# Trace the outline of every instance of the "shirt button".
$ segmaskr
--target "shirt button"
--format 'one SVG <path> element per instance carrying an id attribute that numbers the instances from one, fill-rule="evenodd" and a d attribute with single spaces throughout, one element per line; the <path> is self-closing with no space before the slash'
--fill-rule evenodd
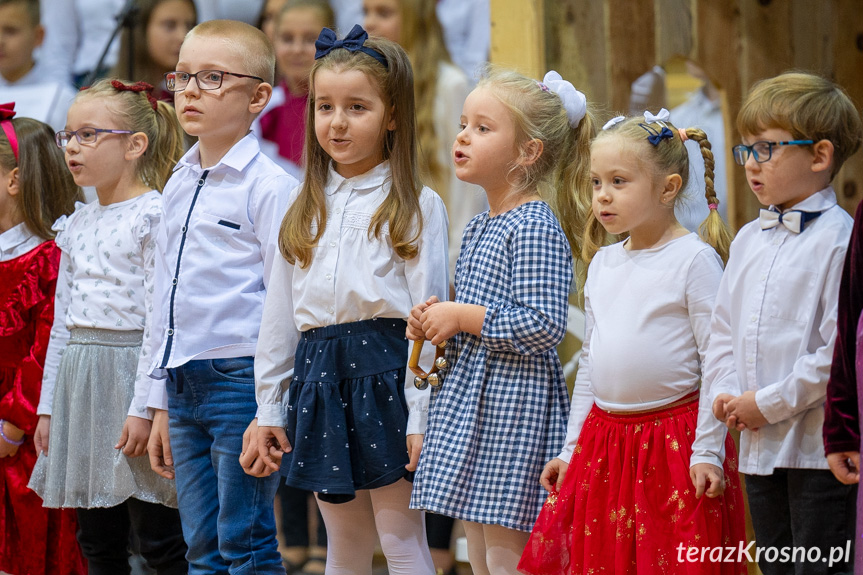
<path id="1" fill-rule="evenodd" d="M 178 283 L 178 278 L 173 278 L 172 281 L 172 285 L 176 286 Z"/>
<path id="2" fill-rule="evenodd" d="M 751 364 L 754 363 L 755 359 L 753 356 L 749 356 L 747 359 L 747 363 Z"/>
<path id="3" fill-rule="evenodd" d="M 342 208 L 336 208 L 335 211 L 336 214 L 340 214 L 342 210 L 340 209 Z"/>
<path id="4" fill-rule="evenodd" d="M 200 186 L 203 186 L 205 182 L 205 180 L 203 179 L 199 179 L 197 183 L 199 187 Z"/>
<path id="5" fill-rule="evenodd" d="M 167 333 L 168 336 L 172 336 L 174 334 L 174 330 L 169 328 L 166 333 Z"/>
<path id="6" fill-rule="evenodd" d="M 327 308 L 327 312 L 331 314 L 334 313 L 334 307 L 332 306 L 330 306 Z"/>
<path id="7" fill-rule="evenodd" d="M 333 248 L 336 247 L 336 243 L 335 241 L 331 241 L 329 244 L 329 246 Z"/>
<path id="8" fill-rule="evenodd" d="M 753 323 L 757 322 L 757 317 L 758 316 L 754 315 L 752 317 L 751 315 L 750 321 Z"/>
<path id="9" fill-rule="evenodd" d="M 181 231 L 182 233 L 186 233 L 187 229 L 186 225 L 182 226 Z"/>
<path id="10" fill-rule="evenodd" d="M 329 274 L 325 274 L 327 275 L 325 276 L 327 280 L 331 280 L 332 279 L 332 275 L 328 273 Z"/>

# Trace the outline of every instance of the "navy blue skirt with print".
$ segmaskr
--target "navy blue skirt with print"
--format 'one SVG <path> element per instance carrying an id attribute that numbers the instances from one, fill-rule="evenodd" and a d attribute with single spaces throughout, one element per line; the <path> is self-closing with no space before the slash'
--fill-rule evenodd
<path id="1" fill-rule="evenodd" d="M 408 343 L 405 337 L 406 322 L 401 319 L 380 318 L 313 329 L 302 333 L 295 357 L 295 373 L 289 389 L 286 433 L 294 450 L 284 456 L 281 469 L 288 485 L 318 493 L 320 499 L 334 504 L 353 500 L 357 489 L 370 489 L 391 484 L 403 477 L 413 478 L 404 466 L 409 462 L 406 445 L 407 408 L 404 393 Z"/>

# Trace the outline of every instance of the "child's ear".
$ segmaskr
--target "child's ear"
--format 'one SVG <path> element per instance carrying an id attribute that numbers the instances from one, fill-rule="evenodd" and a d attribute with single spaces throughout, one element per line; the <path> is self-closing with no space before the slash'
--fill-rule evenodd
<path id="1" fill-rule="evenodd" d="M 271 97 L 273 89 L 271 84 L 265 82 L 261 82 L 256 87 L 253 94 L 248 108 L 249 112 L 256 115 L 262 112 L 265 108 Z"/>
<path id="2" fill-rule="evenodd" d="M 661 197 L 661 201 L 664 203 L 668 203 L 673 202 L 674 198 L 679 194 L 682 186 L 682 178 L 678 173 L 674 173 L 667 176 L 666 175 L 664 188 Z"/>
<path id="3" fill-rule="evenodd" d="M 832 142 L 826 139 L 823 139 L 816 142 L 812 145 L 812 151 L 813 155 L 811 169 L 814 172 L 830 171 L 832 168 L 834 152 L 834 146 Z"/>
<path id="4" fill-rule="evenodd" d="M 20 168 L 16 167 L 8 173 L 6 185 L 7 185 L 7 192 L 10 196 L 14 196 L 18 194 L 20 190 L 19 185 L 19 169 Z"/>
<path id="5" fill-rule="evenodd" d="M 148 136 L 143 132 L 136 132 L 128 136 L 128 145 L 125 156 L 125 160 L 136 160 L 145 154 L 149 144 Z"/>
<path id="6" fill-rule="evenodd" d="M 524 166 L 529 166 L 534 164 L 540 157 L 543 151 L 543 142 L 538 139 L 531 139 L 523 144 L 521 147 L 521 155 L 518 161 L 519 165 Z"/>
<path id="7" fill-rule="evenodd" d="M 34 46 L 37 47 L 41 46 L 43 44 L 45 33 L 44 27 L 40 24 L 34 28 Z"/>
<path id="8" fill-rule="evenodd" d="M 396 127 L 395 114 L 395 107 L 396 106 L 392 105 L 389 111 L 389 116 L 390 114 L 389 120 L 387 124 L 387 131 L 394 131 Z"/>

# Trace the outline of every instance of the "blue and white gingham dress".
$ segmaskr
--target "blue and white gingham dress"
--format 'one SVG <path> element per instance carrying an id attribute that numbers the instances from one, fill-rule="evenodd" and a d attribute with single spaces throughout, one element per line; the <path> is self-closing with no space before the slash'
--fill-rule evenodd
<path id="1" fill-rule="evenodd" d="M 569 399 L 556 347 L 565 334 L 569 291 L 572 280 L 572 260 L 568 241 L 547 203 L 534 200 L 490 219 L 487 212 L 476 216 L 466 228 L 456 269 L 456 302 L 482 305 L 487 308 L 481 337 L 461 332 L 451 339 L 446 356 L 451 365 L 440 389 L 432 392 L 429 421 L 410 506 L 473 522 L 497 525 L 530 532 L 546 496 L 538 481 L 544 465 L 559 453 L 565 439 Z"/>

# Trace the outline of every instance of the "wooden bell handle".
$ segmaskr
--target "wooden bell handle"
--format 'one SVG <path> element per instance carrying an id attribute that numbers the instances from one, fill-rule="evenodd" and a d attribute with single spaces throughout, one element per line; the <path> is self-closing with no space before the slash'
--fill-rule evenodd
<path id="1" fill-rule="evenodd" d="M 414 341 L 408 364 L 408 368 L 417 376 L 424 379 L 434 373 L 438 372 L 439 368 L 437 367 L 436 363 L 432 366 L 431 370 L 427 372 L 418 366 L 425 339 L 419 339 Z M 440 346 L 436 346 L 435 359 L 444 356 L 445 352 L 444 348 Z"/>

